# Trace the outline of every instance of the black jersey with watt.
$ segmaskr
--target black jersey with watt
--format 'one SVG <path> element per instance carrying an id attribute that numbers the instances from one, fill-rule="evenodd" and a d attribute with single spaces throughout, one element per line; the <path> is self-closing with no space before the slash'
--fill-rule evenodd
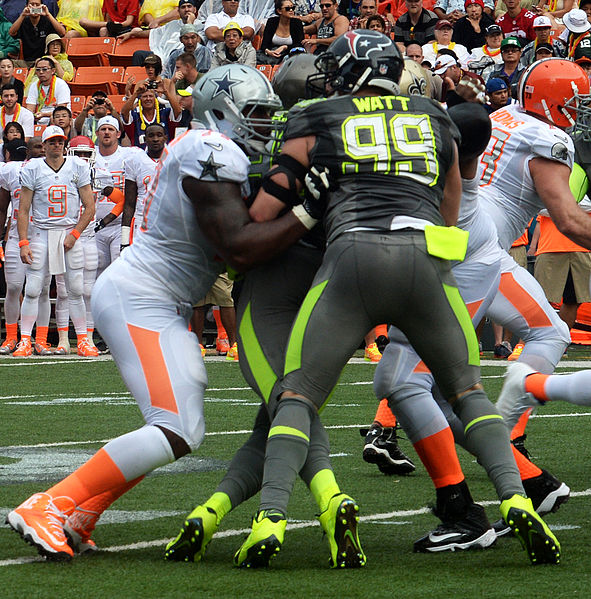
<path id="1" fill-rule="evenodd" d="M 329 242 L 345 231 L 361 227 L 390 231 L 393 216 L 408 216 L 428 221 L 435 224 L 443 224 L 439 208 L 443 195 L 446 174 L 454 159 L 454 140 L 459 139 L 459 132 L 444 110 L 432 100 L 423 97 L 377 96 L 342 96 L 329 99 L 303 102 L 293 107 L 289 113 L 284 140 L 312 135 L 316 136 L 316 142 L 309 156 L 312 166 L 329 168 L 336 189 L 329 194 L 325 225 Z"/>

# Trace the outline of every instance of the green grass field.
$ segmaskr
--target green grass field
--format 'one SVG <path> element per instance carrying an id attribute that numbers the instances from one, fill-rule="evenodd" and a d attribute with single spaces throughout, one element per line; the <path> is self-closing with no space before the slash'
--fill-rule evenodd
<path id="1" fill-rule="evenodd" d="M 591 410 L 556 404 L 545 407 L 529 424 L 527 446 L 537 463 L 565 481 L 573 491 L 568 503 L 546 519 L 562 542 L 563 560 L 559 566 L 532 567 L 515 539 L 501 539 L 487 551 L 425 555 L 412 553 L 413 541 L 438 523 L 427 507 L 435 498 L 430 480 L 420 463 L 415 474 L 402 478 L 386 477 L 361 459 L 362 440 L 357 429 L 372 421 L 376 405 L 370 386 L 374 367 L 368 364 L 349 364 L 323 417 L 330 436 L 334 468 L 342 489 L 359 501 L 362 519 L 360 533 L 369 564 L 362 571 L 333 571 L 328 568 L 328 545 L 315 518 L 316 507 L 304 485 L 298 480 L 290 505 L 288 532 L 283 549 L 268 571 L 245 571 L 232 568 L 232 557 L 248 530 L 256 505 L 256 497 L 227 516 L 201 564 L 165 563 L 162 548 L 178 531 L 184 515 L 213 491 L 234 452 L 246 438 L 258 405 L 257 397 L 246 387 L 237 364 L 207 359 L 210 388 L 206 394 L 207 437 L 197 453 L 149 476 L 106 512 L 93 537 L 102 551 L 94 556 L 77 558 L 68 564 L 47 563 L 3 524 L 6 513 L 36 491 L 43 490 L 73 470 L 107 440 L 142 425 L 142 419 L 111 360 L 45 359 L 16 360 L 9 358 L 0 360 L 0 406 L 2 418 L 0 444 L 0 598 L 130 598 L 245 597 L 428 598 L 589 597 L 589 568 L 591 485 L 589 479 Z M 485 504 L 491 522 L 499 517 L 493 487 L 472 457 L 460 450 L 462 464 L 475 499 Z M 505 364 L 483 367 L 484 382 L 492 399 L 497 397 Z M 402 448 L 416 459 L 410 443 L 401 440 Z"/>

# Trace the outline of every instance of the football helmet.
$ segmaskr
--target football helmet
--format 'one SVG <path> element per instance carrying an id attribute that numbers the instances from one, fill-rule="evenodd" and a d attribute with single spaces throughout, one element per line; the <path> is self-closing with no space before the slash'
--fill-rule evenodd
<path id="1" fill-rule="evenodd" d="M 96 152 L 94 144 L 91 139 L 86 136 L 79 135 L 72 138 L 69 143 L 67 150 L 67 156 L 77 156 L 88 162 L 91 167 L 94 165 Z"/>
<path id="2" fill-rule="evenodd" d="M 296 54 L 285 59 L 272 79 L 272 85 L 274 90 L 280 98 L 286 111 L 296 103 L 301 100 L 310 98 L 306 82 L 309 76 L 317 72 L 315 64 L 317 56 L 306 53 L 304 54 Z"/>
<path id="3" fill-rule="evenodd" d="M 415 61 L 407 58 L 404 61 L 404 68 L 400 80 L 399 86 L 401 95 L 418 95 L 432 98 L 432 88 L 431 79 L 424 68 Z"/>
<path id="4" fill-rule="evenodd" d="M 459 130 L 461 135 L 461 141 L 458 148 L 459 156 L 460 161 L 466 161 L 480 155 L 486 148 L 491 135 L 491 121 L 488 113 L 482 105 L 472 102 L 465 102 L 453 106 L 448 109 L 448 114 Z"/>
<path id="5" fill-rule="evenodd" d="M 313 97 L 320 95 L 330 96 L 334 93 L 353 94 L 366 85 L 376 87 L 391 95 L 399 93 L 398 85 L 404 65 L 402 55 L 393 41 L 388 37 L 377 31 L 360 29 L 347 32 L 337 38 L 316 61 L 318 73 L 308 77 L 308 83 Z"/>
<path id="6" fill-rule="evenodd" d="M 211 70 L 198 80 L 193 90 L 193 119 L 194 126 L 218 131 L 235 141 L 249 154 L 264 152 L 266 143 L 274 139 L 276 126 L 272 117 L 273 113 L 281 108 L 281 102 L 267 78 L 259 71 L 243 64 L 229 64 Z"/>
<path id="7" fill-rule="evenodd" d="M 552 124 L 563 129 L 573 127 L 580 118 L 589 111 L 588 107 L 590 87 L 588 76 L 580 66 L 571 61 L 559 58 L 548 58 L 533 63 L 522 73 L 518 86 L 517 97 L 520 105 L 526 112 L 543 117 Z"/>

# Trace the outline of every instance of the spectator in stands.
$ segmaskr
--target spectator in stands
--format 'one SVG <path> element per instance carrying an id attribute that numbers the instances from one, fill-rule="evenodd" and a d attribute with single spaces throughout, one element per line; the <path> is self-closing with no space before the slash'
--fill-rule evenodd
<path id="1" fill-rule="evenodd" d="M 87 32 L 80 24 L 80 20 L 101 21 L 102 17 L 102 0 L 61 0 L 58 13 L 56 19 L 65 26 L 67 31 L 65 36 L 66 38 L 87 37 Z"/>
<path id="2" fill-rule="evenodd" d="M 51 124 L 58 126 L 63 130 L 67 140 L 69 140 L 76 136 L 75 128 L 73 127 L 72 114 L 69 108 L 62 106 L 57 106 L 52 113 Z"/>
<path id="3" fill-rule="evenodd" d="M 451 41 L 453 32 L 453 28 L 450 21 L 443 19 L 438 21 L 435 27 L 435 40 L 423 45 L 423 51 L 424 59 L 434 64 L 440 50 L 445 48 L 453 50 L 460 64 L 464 64 L 468 61 L 469 55 L 468 51 L 465 46 Z"/>
<path id="4" fill-rule="evenodd" d="M 0 58 L 10 57 L 13 58 L 18 59 L 20 51 L 20 43 L 13 37 L 9 33 L 12 24 L 6 17 L 1 7 L 0 10 Z"/>
<path id="5" fill-rule="evenodd" d="M 315 21 L 321 17 L 320 0 L 294 0 L 295 11 L 295 16 L 305 24 L 309 24 Z"/>
<path id="6" fill-rule="evenodd" d="M 468 68 L 474 73 L 481 74 L 487 67 L 502 63 L 502 57 L 500 48 L 503 38 L 503 34 L 501 29 L 496 23 L 487 27 L 485 31 L 485 43 L 482 47 L 473 49 L 468 63 Z"/>
<path id="7" fill-rule="evenodd" d="M 30 87 L 26 100 L 26 108 L 34 113 L 36 122 L 43 124 L 48 124 L 50 116 L 56 106 L 60 105 L 70 107 L 70 89 L 66 82 L 56 76 L 54 62 L 51 58 L 43 57 L 36 60 L 35 67 L 38 78 L 37 84 Z"/>
<path id="8" fill-rule="evenodd" d="M 337 9 L 339 13 L 344 16 L 350 21 L 351 19 L 359 17 L 361 13 L 360 9 L 362 0 L 339 0 Z"/>
<path id="9" fill-rule="evenodd" d="M 203 73 L 209 70 L 211 63 L 211 52 L 203 45 L 200 37 L 197 32 L 195 25 L 187 23 L 180 26 L 179 36 L 181 47 L 172 51 L 167 60 L 163 73 L 163 78 L 171 78 L 175 72 L 177 57 L 186 52 L 194 54 L 198 71 Z"/>
<path id="10" fill-rule="evenodd" d="M 495 77 L 488 80 L 486 84 L 486 90 L 489 100 L 483 107 L 490 113 L 491 113 L 511 103 L 509 96 L 509 87 L 507 83 L 504 79 Z"/>
<path id="11" fill-rule="evenodd" d="M 140 50 L 133 53 L 132 65 L 137 66 L 141 66 L 145 57 L 151 53 L 157 54 L 162 60 L 165 66 L 170 55 L 174 50 L 183 49 L 183 45 L 180 41 L 180 30 L 183 25 L 187 24 L 196 24 L 197 9 L 192 0 L 179 0 L 177 11 L 178 17 L 154 29 L 147 29 L 138 27 L 134 28 L 129 32 L 118 36 L 123 42 L 134 37 L 143 38 L 149 38 L 149 51 Z"/>
<path id="12" fill-rule="evenodd" d="M 453 41 L 463 45 L 467 48 L 468 52 L 472 52 L 473 48 L 482 46 L 486 43 L 485 36 L 486 28 L 494 24 L 493 18 L 488 14 L 484 12 L 484 5 L 483 0 L 466 0 L 465 4 L 466 16 L 461 18 L 454 24 Z"/>
<path id="13" fill-rule="evenodd" d="M 542 59 L 556 56 L 554 47 L 548 43 L 540 43 L 536 48 L 534 61 L 542 60 Z"/>
<path id="14" fill-rule="evenodd" d="M 14 77 L 14 68 L 15 70 L 14 61 L 10 58 L 2 58 L 0 61 L 0 86 L 8 84 L 12 84 L 16 90 L 19 104 L 23 104 L 24 96 L 24 85 L 22 81 Z"/>
<path id="15" fill-rule="evenodd" d="M 359 28 L 364 29 L 370 29 L 367 25 L 367 19 L 371 16 L 378 14 L 377 7 L 377 0 L 361 0 L 359 8 L 359 16 L 354 17 L 350 20 L 349 27 L 350 30 L 354 30 Z M 385 28 L 384 33 L 389 36 L 390 35 L 391 27 L 390 23 L 384 18 Z"/>
<path id="16" fill-rule="evenodd" d="M 407 11 L 398 18 L 394 27 L 395 40 L 401 52 L 404 53 L 404 49 L 407 44 L 413 41 L 422 45 L 435 39 L 434 30 L 439 17 L 433 12 L 423 8 L 423 0 L 405 0 L 405 4 Z"/>
<path id="17" fill-rule="evenodd" d="M 102 37 L 111 36 L 116 36 L 131 31 L 132 28 L 138 26 L 139 0 L 103 0 L 102 11 L 103 20 L 95 21 L 85 18 L 80 19 L 80 24 L 88 33 L 88 35 L 98 35 Z"/>
<path id="18" fill-rule="evenodd" d="M 2 8 L 5 16 L 10 23 L 14 23 L 18 18 L 27 3 L 26 0 L 1 0 Z M 51 15 L 57 18 L 58 12 L 58 0 L 45 0 L 44 4 L 46 5 Z"/>
<path id="19" fill-rule="evenodd" d="M 521 45 L 519 41 L 516 37 L 507 37 L 501 43 L 501 54 L 503 62 L 497 65 L 492 66 L 485 69 L 481 75 L 486 82 L 490 78 L 505 78 L 510 86 L 517 84 L 521 75 L 525 69 L 520 63 L 521 49 Z"/>
<path id="20" fill-rule="evenodd" d="M 441 101 L 444 101 L 448 91 L 455 89 L 461 79 L 462 71 L 457 61 L 450 54 L 446 54 L 439 57 L 436 61 L 433 67 L 433 74 L 438 76 L 443 80 L 444 84 L 442 88 L 442 92 Z"/>
<path id="21" fill-rule="evenodd" d="M 387 34 L 387 28 L 389 24 L 381 15 L 377 14 L 372 15 L 365 20 L 366 28 L 370 30 L 375 30 L 381 32 L 379 33 Z"/>
<path id="22" fill-rule="evenodd" d="M 230 22 L 224 29 L 224 41 L 215 45 L 214 52 L 211 63 L 211 68 L 236 62 L 241 64 L 245 64 L 249 66 L 256 67 L 257 61 L 257 54 L 254 48 L 250 42 L 243 39 L 243 33 L 240 27 L 234 22 Z"/>
<path id="23" fill-rule="evenodd" d="M 61 37 L 65 36 L 66 31 L 64 26 L 56 20 L 54 16 L 50 13 L 46 5 L 39 0 L 29 0 L 22 12 L 10 28 L 8 33 L 13 37 L 20 39 L 22 43 L 23 57 L 29 67 L 33 65 L 36 59 L 40 58 L 45 53 L 45 44 L 47 36 L 53 33 Z"/>
<path id="24" fill-rule="evenodd" d="M 577 7 L 575 0 L 554 0 L 549 2 L 548 0 L 539 0 L 536 6 L 532 6 L 532 12 L 536 12 L 541 15 L 545 16 L 553 21 L 553 27 L 555 27 L 557 23 L 556 19 L 562 19 L 563 16 L 573 8 Z"/>
<path id="25" fill-rule="evenodd" d="M 33 113 L 22 106 L 18 99 L 18 93 L 15 84 L 10 82 L 3 84 L 1 88 L 2 107 L 0 107 L 0 124 L 3 129 L 7 123 L 13 122 L 17 122 L 23 127 L 24 133 L 24 138 L 27 140 L 33 136 L 34 132 L 34 117 Z"/>
<path id="26" fill-rule="evenodd" d="M 411 59 L 421 65 L 423 64 L 424 60 L 423 50 L 421 45 L 415 42 L 410 42 L 406 47 L 404 56 Z M 430 65 L 429 68 L 430 68 L 434 65 Z"/>
<path id="27" fill-rule="evenodd" d="M 144 59 L 143 66 L 146 72 L 146 83 L 148 87 L 154 89 L 158 82 L 164 78 L 161 76 L 163 68 L 161 59 L 157 55 L 151 54 Z"/>
<path id="28" fill-rule="evenodd" d="M 582 55 L 581 57 L 576 59 L 575 62 L 584 69 L 591 81 L 591 56 Z"/>
<path id="29" fill-rule="evenodd" d="M 61 38 L 55 34 L 50 34 L 46 39 L 46 51 L 45 56 L 51 59 L 55 67 L 55 75 L 67 82 L 72 81 L 74 73 L 74 69 L 65 52 L 65 39 Z M 33 67 L 29 72 L 25 81 L 25 93 L 27 94 L 31 85 L 37 85 L 38 79 L 35 69 Z"/>
<path id="30" fill-rule="evenodd" d="M 179 18 L 176 16 L 171 17 L 171 13 L 177 9 L 177 0 L 143 0 L 139 14 L 139 25 L 153 29 L 158 27 L 172 18 Z"/>
<path id="31" fill-rule="evenodd" d="M 243 32 L 243 37 L 248 40 L 252 39 L 255 33 L 255 24 L 254 20 L 250 15 L 238 12 L 239 4 L 239 0 L 222 0 L 222 11 L 217 13 L 210 14 L 207 18 L 204 26 L 205 30 L 204 32 L 207 39 L 207 46 L 212 52 L 216 43 L 223 42 L 223 30 L 230 21 L 235 22 L 240 26 Z"/>
<path id="32" fill-rule="evenodd" d="M 23 128 L 18 122 L 9 122 L 3 128 L 2 138 L 2 142 L 0 145 L 0 162 L 4 162 L 5 159 L 4 146 L 6 143 L 15 139 L 21 139 L 25 144 L 25 136 Z"/>
<path id="33" fill-rule="evenodd" d="M 174 130 L 181 118 L 181 110 L 172 80 L 159 81 L 157 89 L 148 89 L 145 82 L 140 82 L 135 88 L 134 92 L 126 100 L 121 109 L 121 115 L 126 133 L 130 138 L 132 145 L 145 148 L 145 131 L 148 125 L 155 122 L 161 123 L 167 130 L 168 141 L 174 138 Z M 171 107 L 163 107 L 155 95 L 160 93 L 164 94 Z M 137 105 L 134 109 L 134 104 L 137 100 Z"/>
<path id="34" fill-rule="evenodd" d="M 523 46 L 528 42 L 534 40 L 536 36 L 532 26 L 536 16 L 535 12 L 521 8 L 520 4 L 520 0 L 503 0 L 507 8 L 507 12 L 496 21 L 505 36 L 510 36 L 518 38 Z"/>
<path id="35" fill-rule="evenodd" d="M 528 66 L 534 62 L 536 52 L 540 44 L 551 44 L 554 48 L 551 53 L 556 56 L 564 56 L 566 53 L 566 49 L 562 41 L 557 39 L 555 40 L 551 37 L 552 23 L 547 16 L 539 16 L 534 19 L 533 27 L 536 37 L 536 39 L 525 46 L 522 51 L 520 61 L 523 66 Z"/>
<path id="36" fill-rule="evenodd" d="M 591 37 L 589 33 L 591 29 L 591 24 L 587 18 L 587 14 L 582 9 L 573 9 L 563 16 L 563 23 L 567 28 L 558 36 L 565 44 L 568 58 L 574 58 L 576 53 L 579 49 L 588 48 L 590 43 Z"/>
<path id="37" fill-rule="evenodd" d="M 179 94 L 180 91 L 185 91 L 192 92 L 193 87 L 199 78 L 200 74 L 196 67 L 196 63 L 194 55 L 189 51 L 178 56 L 176 62 L 176 71 L 172 78 L 177 94 L 184 96 L 184 94 Z M 179 100 L 182 106 L 182 100 Z"/>
<path id="38" fill-rule="evenodd" d="M 312 46 L 316 45 L 315 55 L 324 52 L 331 43 L 338 37 L 347 31 L 349 27 L 349 21 L 346 17 L 338 13 L 338 6 L 336 0 L 321 0 L 320 6 L 321 10 L 321 18 L 310 24 L 304 27 L 304 32 L 309 35 L 316 35 L 316 38 L 307 38 L 302 41 L 302 46 L 309 51 Z"/>
<path id="39" fill-rule="evenodd" d="M 591 0 L 580 0 L 579 5 L 579 9 L 583 10 L 586 13 L 588 21 L 591 23 Z"/>
<path id="40" fill-rule="evenodd" d="M 294 17 L 294 10 L 295 6 L 293 0 L 275 0 L 274 6 L 276 15 L 269 18 L 266 23 L 260 48 L 257 54 L 257 59 L 258 63 L 275 65 L 281 62 L 293 47 L 301 46 L 304 38 L 304 27 L 302 21 Z"/>
<path id="41" fill-rule="evenodd" d="M 89 137 L 94 143 L 97 136 L 97 131 L 98 121 L 103 117 L 109 114 L 118 120 L 122 121 L 118 112 L 105 92 L 97 89 L 93 94 L 77 117 L 74 122 L 74 127 L 78 135 Z M 120 130 L 124 127 L 121 121 Z"/>

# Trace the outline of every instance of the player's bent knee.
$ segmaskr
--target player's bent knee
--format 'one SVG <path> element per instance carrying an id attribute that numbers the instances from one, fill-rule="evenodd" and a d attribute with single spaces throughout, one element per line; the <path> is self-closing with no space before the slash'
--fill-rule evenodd
<path id="1" fill-rule="evenodd" d="M 192 450 L 190 446 L 183 437 L 172 431 L 171 430 L 160 425 L 154 425 L 160 429 L 165 436 L 170 445 L 173 452 L 174 456 L 177 460 L 185 455 L 189 454 Z"/>

